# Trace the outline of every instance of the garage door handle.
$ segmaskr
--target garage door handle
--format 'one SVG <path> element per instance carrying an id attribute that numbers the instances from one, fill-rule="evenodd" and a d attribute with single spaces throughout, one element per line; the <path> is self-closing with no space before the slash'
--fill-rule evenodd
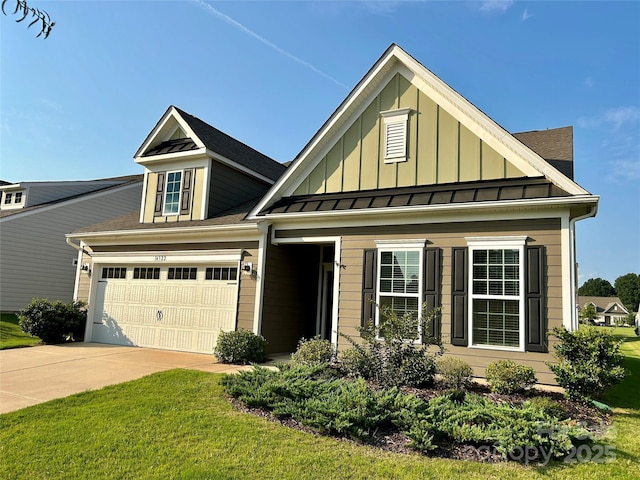
<path id="1" fill-rule="evenodd" d="M 158 321 L 162 321 L 163 317 L 163 313 L 162 310 L 157 310 L 156 316 L 157 320 Z"/>

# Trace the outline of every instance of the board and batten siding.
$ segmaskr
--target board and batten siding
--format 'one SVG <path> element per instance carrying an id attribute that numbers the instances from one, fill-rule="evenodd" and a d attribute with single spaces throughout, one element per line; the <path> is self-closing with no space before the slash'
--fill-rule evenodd
<path id="1" fill-rule="evenodd" d="M 400 74 L 396 74 L 353 123 L 296 189 L 294 195 L 331 193 L 471 181 L 521 177 L 525 175 L 480 139 Z M 384 163 L 384 126 L 380 112 L 402 108 L 410 108 L 407 130 L 407 161 L 393 163 Z"/>
<path id="2" fill-rule="evenodd" d="M 202 219 L 202 207 L 204 200 L 206 180 L 206 172 L 205 168 L 200 167 L 193 169 L 193 177 L 191 180 L 191 193 L 189 213 L 177 215 L 155 215 L 156 196 L 159 190 L 158 181 L 160 172 L 150 171 L 146 173 L 147 179 L 143 217 L 143 223 L 166 223 Z M 164 203 L 164 190 L 165 186 L 161 184 L 160 189 L 162 192 L 162 200 Z M 180 170 L 179 168 L 173 168 L 167 171 L 175 171 Z"/>
<path id="3" fill-rule="evenodd" d="M 210 242 L 194 244 L 190 243 L 162 244 L 130 245 L 104 246 L 93 247 L 92 252 L 100 252 L 121 253 L 134 251 L 139 252 L 149 251 L 154 252 L 165 252 L 178 251 L 243 249 L 242 262 L 252 262 L 255 269 L 258 263 L 258 241 L 250 241 L 241 243 L 231 242 Z M 255 312 L 256 278 L 252 275 L 246 275 L 239 271 L 238 275 L 239 283 L 236 328 L 253 331 Z M 90 278 L 85 273 L 81 273 L 79 295 L 81 290 L 88 295 Z M 195 255 L 192 266 L 202 265 Z M 154 266 L 170 266 L 169 262 L 161 264 L 154 264 Z M 100 272 L 96 270 L 92 274 L 99 278 Z M 128 269 L 135 265 L 127 265 Z"/>
<path id="4" fill-rule="evenodd" d="M 76 267 L 72 263 L 78 256 L 77 252 L 66 243 L 64 235 L 86 226 L 136 210 L 139 206 L 142 182 L 112 189 L 44 207 L 39 209 L 6 217 L 0 221 L 0 266 L 0 311 L 16 311 L 21 309 L 35 297 L 67 302 L 71 300 L 74 292 Z"/>
<path id="5" fill-rule="evenodd" d="M 517 352 L 452 346 L 450 340 L 452 306 L 451 308 L 452 247 L 467 247 L 466 237 L 527 235 L 527 245 L 544 245 L 546 252 L 546 312 L 549 330 L 562 325 L 562 269 L 560 219 L 542 219 L 538 220 L 514 220 L 423 225 L 409 225 L 389 227 L 358 227 L 335 229 L 324 229 L 317 232 L 292 230 L 276 232 L 278 237 L 293 237 L 320 235 L 341 235 L 341 265 L 338 312 L 338 332 L 357 337 L 361 320 L 362 296 L 363 250 L 376 248 L 376 240 L 425 239 L 428 246 L 442 249 L 442 276 L 441 291 L 442 309 L 441 332 L 447 355 L 457 356 L 471 364 L 477 377 L 484 377 L 484 370 L 489 362 L 501 359 L 509 359 L 533 367 L 540 383 L 555 384 L 554 377 L 544 362 L 555 360 L 553 354 L 554 337 L 549 337 L 549 353 Z M 344 338 L 339 337 L 339 349 L 347 348 L 348 344 Z"/>

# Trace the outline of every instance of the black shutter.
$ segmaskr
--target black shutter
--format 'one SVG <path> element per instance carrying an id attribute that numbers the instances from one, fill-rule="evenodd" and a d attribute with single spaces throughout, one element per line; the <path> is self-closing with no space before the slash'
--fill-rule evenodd
<path id="1" fill-rule="evenodd" d="M 163 201 L 165 182 L 165 176 L 166 172 L 158 172 L 157 176 L 156 195 L 155 201 L 154 216 L 161 216 L 163 213 Z"/>
<path id="2" fill-rule="evenodd" d="M 426 248 L 424 252 L 424 286 L 423 284 L 424 296 L 423 301 L 428 312 L 441 305 L 440 291 L 441 289 L 441 262 L 442 252 L 440 248 Z M 432 338 L 439 338 L 441 331 L 441 315 L 437 315 L 433 320 L 429 327 L 429 331 L 425 333 Z"/>
<path id="3" fill-rule="evenodd" d="M 468 258 L 467 248 L 452 248 L 452 307 L 451 330 L 451 344 L 458 346 L 468 346 L 469 341 L 468 336 Z"/>
<path id="4" fill-rule="evenodd" d="M 365 249 L 363 256 L 363 279 L 362 288 L 363 292 L 362 303 L 362 310 L 361 325 L 364 326 L 370 321 L 375 321 L 375 306 L 377 267 L 377 249 Z"/>
<path id="5" fill-rule="evenodd" d="M 545 299 L 545 280 L 546 276 L 545 267 L 545 253 L 544 246 L 530 246 L 525 248 L 525 350 L 533 352 L 548 352 L 547 337 L 547 325 Z"/>
<path id="6" fill-rule="evenodd" d="M 180 214 L 189 214 L 191 205 L 192 189 L 193 178 L 194 169 L 185 169 L 183 173 L 183 178 L 181 196 L 181 201 Z"/>

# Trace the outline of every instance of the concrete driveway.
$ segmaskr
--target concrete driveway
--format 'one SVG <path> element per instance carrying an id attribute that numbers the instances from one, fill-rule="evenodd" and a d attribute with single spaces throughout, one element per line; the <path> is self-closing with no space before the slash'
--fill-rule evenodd
<path id="1" fill-rule="evenodd" d="M 106 386 L 140 378 L 153 373 L 176 368 L 185 368 L 220 373 L 230 373 L 252 367 L 241 367 L 215 363 L 216 359 L 213 355 L 200 354 L 143 348 L 92 343 L 74 343 L 61 345 L 48 345 L 14 349 L 0 350 L 0 413 L 5 413 L 53 399 L 88 390 L 98 389 Z"/>

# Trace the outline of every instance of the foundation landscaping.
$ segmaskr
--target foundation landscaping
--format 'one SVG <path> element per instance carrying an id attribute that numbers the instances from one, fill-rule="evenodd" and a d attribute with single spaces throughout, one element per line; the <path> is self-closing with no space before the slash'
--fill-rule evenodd
<path id="1" fill-rule="evenodd" d="M 0 415 L 0 478 L 13 479 L 111 478 L 242 479 L 475 479 L 496 478 L 521 479 L 640 479 L 640 381 L 640 340 L 630 328 L 583 327 L 569 339 L 556 332 L 564 349 L 557 351 L 559 371 L 554 372 L 567 390 L 567 395 L 537 390 L 530 369 L 507 362 L 497 362 L 487 371 L 488 385 L 474 383 L 468 364 L 446 355 L 435 340 L 427 349 L 407 340 L 407 330 L 399 329 L 376 330 L 372 325 L 363 331 L 363 338 L 336 356 L 322 339 L 303 340 L 289 364 L 225 376 L 196 371 L 174 370 Z"/>

